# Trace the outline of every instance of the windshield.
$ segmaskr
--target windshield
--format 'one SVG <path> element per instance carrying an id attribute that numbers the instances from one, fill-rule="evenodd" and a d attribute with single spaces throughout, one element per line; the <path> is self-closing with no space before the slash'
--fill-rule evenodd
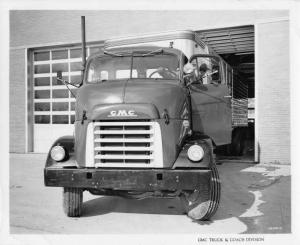
<path id="1" fill-rule="evenodd" d="M 135 54 L 135 52 L 133 56 L 120 56 L 111 54 L 106 56 L 99 57 L 95 57 L 89 64 L 87 74 L 87 82 L 92 83 L 96 83 L 103 82 L 108 80 L 125 79 L 133 78 L 156 79 L 179 79 L 179 60 L 177 56 L 172 54 L 167 54 L 162 52 L 158 54 L 149 53 L 149 55 Z"/>

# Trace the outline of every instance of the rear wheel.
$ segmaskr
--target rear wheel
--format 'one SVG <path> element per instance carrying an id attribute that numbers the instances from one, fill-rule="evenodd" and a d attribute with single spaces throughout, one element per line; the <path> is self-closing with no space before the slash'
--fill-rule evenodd
<path id="1" fill-rule="evenodd" d="M 193 219 L 198 220 L 208 220 L 214 215 L 218 208 L 220 200 L 220 196 L 221 188 L 220 181 L 217 169 L 215 166 L 211 168 L 212 172 L 210 183 L 210 189 L 206 191 L 201 191 L 197 189 L 192 192 L 188 193 L 184 193 L 180 196 L 183 207 L 188 216 Z"/>
<path id="2" fill-rule="evenodd" d="M 82 211 L 83 195 L 83 190 L 79 188 L 74 188 L 64 187 L 63 192 L 63 206 L 65 214 L 69 217 L 77 217 L 81 216 Z"/>

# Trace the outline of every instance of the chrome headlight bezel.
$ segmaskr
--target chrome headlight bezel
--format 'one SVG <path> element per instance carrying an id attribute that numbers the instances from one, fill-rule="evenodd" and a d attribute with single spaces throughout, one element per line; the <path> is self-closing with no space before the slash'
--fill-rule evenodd
<path id="1" fill-rule="evenodd" d="M 192 145 L 188 148 L 187 153 L 188 159 L 193 162 L 197 162 L 201 161 L 204 157 L 205 153 L 203 148 L 199 145 L 197 144 L 193 144 L 195 145 Z"/>
<path id="2" fill-rule="evenodd" d="M 50 153 L 51 158 L 55 161 L 58 162 L 59 162 L 63 161 L 66 157 L 66 150 L 64 149 L 65 148 L 59 145 L 55 145 L 57 146 L 52 147 Z"/>

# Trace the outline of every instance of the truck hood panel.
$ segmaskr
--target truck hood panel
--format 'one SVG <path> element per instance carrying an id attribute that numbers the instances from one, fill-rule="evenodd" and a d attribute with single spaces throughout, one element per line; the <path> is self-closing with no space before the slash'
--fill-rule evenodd
<path id="1" fill-rule="evenodd" d="M 83 87 L 79 89 L 79 91 L 77 95 L 77 105 L 88 112 L 92 111 L 93 108 L 97 105 L 110 104 L 123 103 L 124 92 L 127 80 L 124 80 L 120 81 L 114 81 L 104 82 L 97 84 L 84 85 Z"/>
<path id="2" fill-rule="evenodd" d="M 157 119 L 159 118 L 159 114 L 155 106 L 151 104 L 126 104 L 122 104 L 100 105 L 95 106 L 90 114 L 91 121 L 92 120 L 120 120 L 125 119 L 123 120 L 138 119 Z"/>
<path id="3" fill-rule="evenodd" d="M 156 80 L 152 81 L 146 80 L 132 80 L 127 83 L 125 91 L 124 103 L 147 103 L 155 105 L 158 110 L 161 118 L 163 115 L 165 110 L 167 111 L 170 118 L 180 118 L 181 110 L 186 98 L 184 91 L 175 81 L 168 81 Z"/>
<path id="4" fill-rule="evenodd" d="M 77 97 L 77 105 L 76 116 L 77 120 L 81 120 L 83 110 L 85 110 L 87 118 L 92 120 L 103 119 L 110 119 L 106 118 L 113 109 L 117 113 L 122 110 L 121 115 L 126 109 L 126 112 L 133 110 L 137 111 L 139 116 L 134 119 L 143 118 L 161 118 L 166 111 L 170 118 L 180 118 L 181 116 L 183 104 L 185 102 L 186 98 L 184 91 L 178 84 L 176 81 L 152 80 L 140 79 L 135 79 L 131 80 L 127 80 L 109 81 L 97 84 L 84 85 L 79 91 Z M 128 119 L 132 117 L 127 118 L 122 119 Z"/>

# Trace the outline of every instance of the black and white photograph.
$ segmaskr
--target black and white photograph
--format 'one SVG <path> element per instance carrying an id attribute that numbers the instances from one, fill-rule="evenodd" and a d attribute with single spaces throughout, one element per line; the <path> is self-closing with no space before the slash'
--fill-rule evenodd
<path id="1" fill-rule="evenodd" d="M 22 8 L 14 7 L 6 9 L 8 45 L 6 112 L 2 117 L 7 123 L 7 163 L 7 172 L 2 175 L 7 181 L 7 191 L 1 187 L 1 199 L 6 199 L 8 207 L 5 217 L 8 227 L 8 237 L 1 244 L 40 244 L 35 240 L 22 235 L 35 235 L 42 240 L 42 244 L 58 244 L 60 240 L 48 241 L 44 235 L 81 235 L 126 236 L 130 245 L 131 236 L 142 235 L 137 244 L 191 244 L 271 244 L 275 235 L 282 242 L 296 242 L 296 231 L 292 224 L 297 218 L 292 216 L 299 193 L 294 182 L 300 174 L 291 153 L 292 143 L 292 93 L 291 84 L 293 68 L 292 63 L 294 35 L 300 28 L 293 29 L 295 13 L 290 7 L 300 5 L 288 0 L 286 7 L 278 0 L 272 9 L 271 1 L 259 8 L 254 3 L 246 8 L 234 9 L 234 2 L 241 5 L 243 1 L 232 1 L 232 8 L 202 7 L 194 1 L 174 1 L 172 7 L 148 8 L 146 3 L 136 8 L 103 7 L 99 4 L 73 9 L 72 4 L 47 8 L 40 6 Z M 82 244 L 83 240 L 74 239 L 72 244 Z M 169 235 L 170 239 L 157 239 L 161 235 Z M 191 240 L 184 241 L 186 235 L 192 235 Z M 157 240 L 147 241 L 148 235 Z"/>

